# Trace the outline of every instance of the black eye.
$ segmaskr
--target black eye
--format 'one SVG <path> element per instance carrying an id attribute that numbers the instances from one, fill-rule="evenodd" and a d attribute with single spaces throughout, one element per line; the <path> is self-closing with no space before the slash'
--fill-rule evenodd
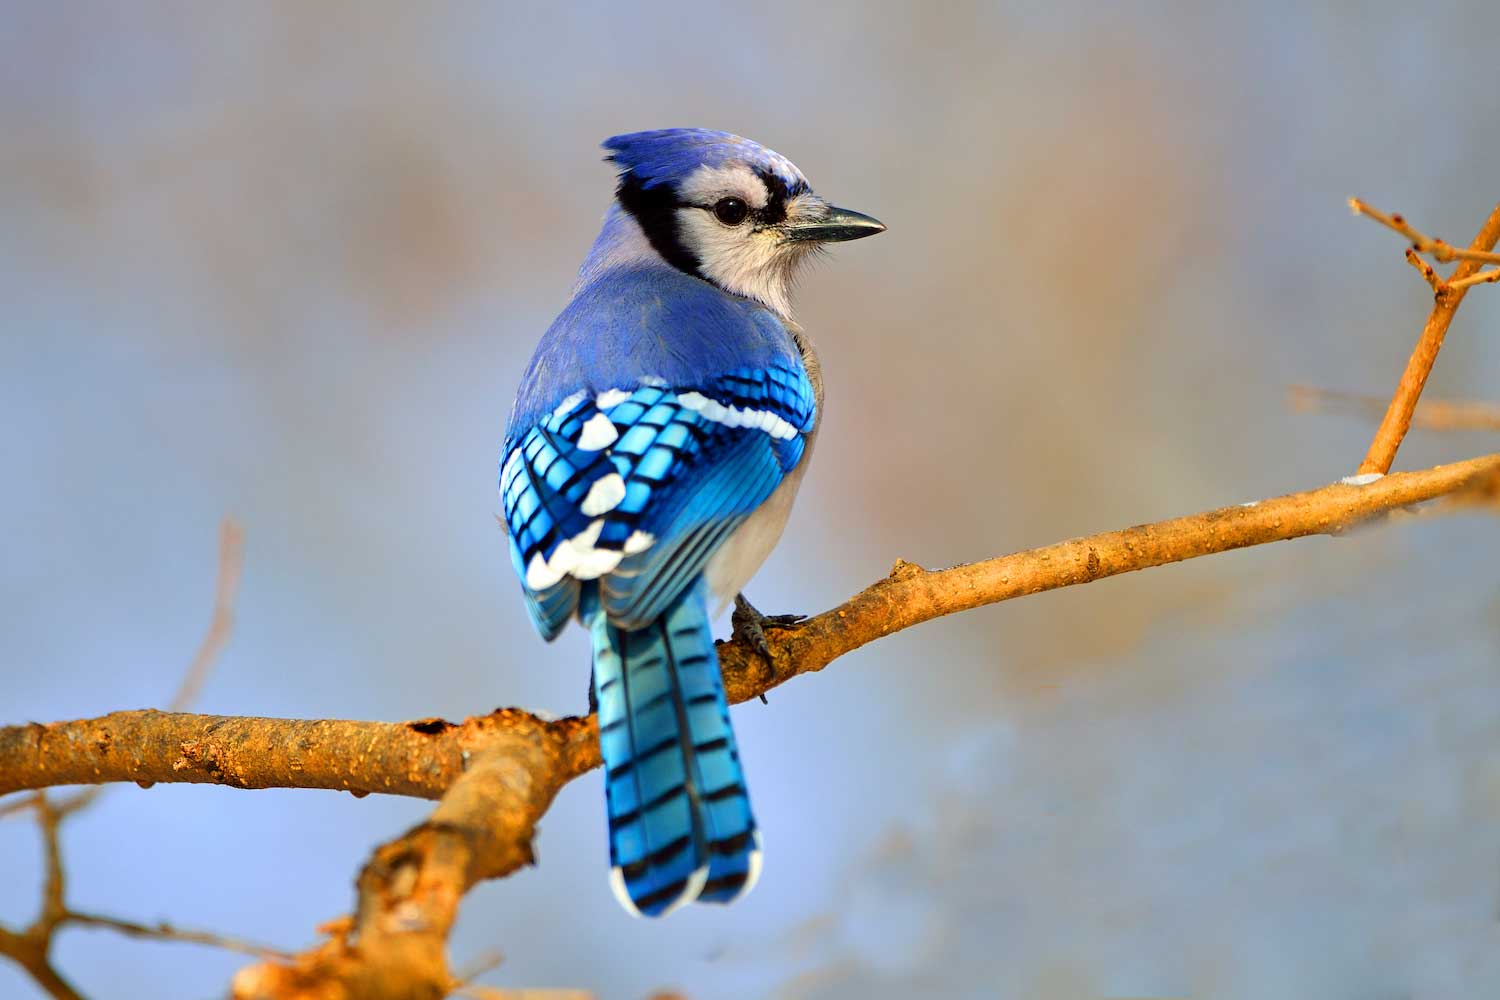
<path id="1" fill-rule="evenodd" d="M 733 197 L 726 197 L 717 201 L 713 207 L 714 214 L 719 221 L 729 226 L 736 226 L 742 223 L 747 217 L 749 213 L 749 207 L 744 200 Z"/>

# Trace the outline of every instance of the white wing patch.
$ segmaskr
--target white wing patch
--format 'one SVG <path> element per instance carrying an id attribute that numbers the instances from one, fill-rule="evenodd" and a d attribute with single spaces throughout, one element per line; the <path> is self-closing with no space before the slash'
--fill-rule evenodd
<path id="1" fill-rule="evenodd" d="M 604 524 L 602 517 L 591 522 L 585 530 L 558 545 L 549 559 L 543 559 L 540 553 L 535 554 L 527 568 L 526 583 L 532 590 L 539 591 L 555 585 L 567 574 L 581 580 L 595 579 L 613 570 L 624 556 L 621 551 L 594 548 Z"/>
<path id="2" fill-rule="evenodd" d="M 618 434 L 613 424 L 601 411 L 588 419 L 581 428 L 577 445 L 583 451 L 599 451 L 612 445 L 618 439 Z"/>
<path id="3" fill-rule="evenodd" d="M 615 388 L 598 393 L 595 399 L 595 405 L 601 411 L 610 409 L 629 399 L 632 394 L 632 390 Z"/>
<path id="4" fill-rule="evenodd" d="M 694 391 L 677 395 L 678 403 L 688 409 L 700 413 L 704 418 L 733 428 L 757 428 L 778 439 L 789 440 L 795 437 L 798 432 L 794 426 L 773 412 L 725 405 Z"/>
<path id="5" fill-rule="evenodd" d="M 655 536 L 637 528 L 625 541 L 623 550 L 626 555 L 633 555 L 647 550 L 656 542 Z"/>
<path id="6" fill-rule="evenodd" d="M 579 507 L 585 516 L 596 517 L 614 509 L 626 497 L 626 485 L 624 479 L 616 472 L 611 472 L 595 481 Z"/>
<path id="7" fill-rule="evenodd" d="M 560 420 L 573 411 L 587 396 L 587 391 L 578 391 L 566 397 L 556 406 L 552 412 L 553 417 Z"/>

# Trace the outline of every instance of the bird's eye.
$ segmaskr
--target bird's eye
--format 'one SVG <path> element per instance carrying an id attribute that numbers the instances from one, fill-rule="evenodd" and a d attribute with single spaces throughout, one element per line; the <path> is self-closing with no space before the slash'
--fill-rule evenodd
<path id="1" fill-rule="evenodd" d="M 717 201 L 713 207 L 714 214 L 719 221 L 728 226 L 736 226 L 742 223 L 747 217 L 749 213 L 749 207 L 744 200 L 733 197 L 726 197 Z"/>

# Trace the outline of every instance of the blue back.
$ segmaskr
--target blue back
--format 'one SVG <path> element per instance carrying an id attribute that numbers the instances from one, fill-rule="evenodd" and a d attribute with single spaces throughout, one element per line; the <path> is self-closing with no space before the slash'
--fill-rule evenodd
<path id="1" fill-rule="evenodd" d="M 663 379 L 672 388 L 699 385 L 708 377 L 748 367 L 792 366 L 800 370 L 803 362 L 791 336 L 777 316 L 759 303 L 723 292 L 710 283 L 664 265 L 616 268 L 583 285 L 543 336 L 524 375 L 507 430 L 507 452 L 514 441 L 567 396 L 581 389 L 591 392 L 636 385 L 642 377 Z"/>

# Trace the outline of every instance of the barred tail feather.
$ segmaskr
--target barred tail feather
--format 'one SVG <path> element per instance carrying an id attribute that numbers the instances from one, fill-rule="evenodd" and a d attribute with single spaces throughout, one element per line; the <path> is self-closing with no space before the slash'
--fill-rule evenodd
<path id="1" fill-rule="evenodd" d="M 728 902 L 749 890 L 759 873 L 759 840 L 732 732 L 701 586 L 692 587 L 660 616 L 643 630 L 627 631 L 610 626 L 603 611 L 593 612 L 594 680 L 606 781 L 613 887 L 624 908 L 638 915 L 661 916 L 691 901 Z"/>

